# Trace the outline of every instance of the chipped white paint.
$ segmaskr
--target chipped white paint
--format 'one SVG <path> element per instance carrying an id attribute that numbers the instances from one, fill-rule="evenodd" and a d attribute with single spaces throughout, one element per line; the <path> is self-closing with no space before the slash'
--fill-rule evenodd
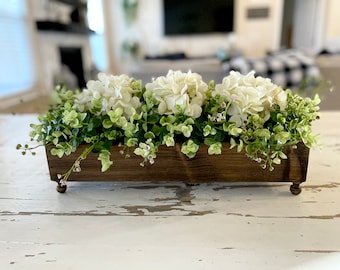
<path id="1" fill-rule="evenodd" d="M 36 115 L 0 116 L 0 269 L 210 269 L 338 269 L 340 262 L 340 177 L 338 173 L 340 158 L 340 112 L 324 112 L 320 121 L 315 124 L 315 132 L 322 132 L 323 151 L 311 150 L 307 182 L 302 184 L 302 193 L 294 197 L 289 191 L 289 183 L 229 184 L 206 184 L 188 187 L 180 183 L 157 184 L 151 183 L 70 183 L 65 194 L 56 193 L 56 183 L 49 181 L 46 158 L 43 149 L 38 150 L 37 157 L 22 156 L 15 149 L 15 144 L 28 142 L 29 123 L 36 121 Z"/>

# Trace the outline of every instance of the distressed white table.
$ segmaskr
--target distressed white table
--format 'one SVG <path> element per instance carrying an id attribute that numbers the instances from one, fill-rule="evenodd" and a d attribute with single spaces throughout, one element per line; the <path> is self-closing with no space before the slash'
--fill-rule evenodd
<path id="1" fill-rule="evenodd" d="M 315 123 L 314 132 L 322 134 L 323 150 L 311 150 L 307 181 L 302 184 L 303 192 L 298 196 L 292 196 L 287 190 L 287 183 L 263 184 L 212 184 L 187 187 L 183 184 L 91 183 L 73 182 L 64 195 L 55 192 L 55 183 L 50 181 L 44 149 L 38 150 L 37 156 L 22 156 L 15 148 L 16 144 L 28 142 L 29 123 L 36 121 L 36 115 L 0 115 L 0 269 L 169 269 L 340 269 L 340 177 L 338 172 L 340 164 L 340 112 L 323 112 L 320 121 Z"/>

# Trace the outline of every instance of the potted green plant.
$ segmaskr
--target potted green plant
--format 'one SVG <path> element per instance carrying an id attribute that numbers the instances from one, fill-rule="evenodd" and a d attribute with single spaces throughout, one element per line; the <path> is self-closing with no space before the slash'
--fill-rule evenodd
<path id="1" fill-rule="evenodd" d="M 99 180 L 116 180 L 110 178 L 110 172 L 114 177 L 141 180 L 143 175 L 152 181 L 152 176 L 159 176 L 163 180 L 168 178 L 190 182 L 215 181 L 267 181 L 292 181 L 291 191 L 295 194 L 300 193 L 299 184 L 305 180 L 308 161 L 308 149 L 317 143 L 317 136 L 312 133 L 312 122 L 319 118 L 319 98 L 304 98 L 288 89 L 284 89 L 272 83 L 270 79 L 255 76 L 254 72 L 244 75 L 233 71 L 218 84 L 212 82 L 206 83 L 199 74 L 195 73 L 170 70 L 165 76 L 160 76 L 145 84 L 126 75 L 117 76 L 100 73 L 97 80 L 90 80 L 83 91 L 72 91 L 58 86 L 56 90 L 56 101 L 48 112 L 39 116 L 39 124 L 31 124 L 32 130 L 29 137 L 39 144 L 34 146 L 22 145 L 17 146 L 23 153 L 34 152 L 35 147 L 46 146 L 50 168 L 51 179 L 58 181 L 58 191 L 65 192 L 67 180 L 77 180 L 77 175 L 84 175 L 79 180 L 97 180 L 98 171 L 94 175 L 92 163 L 100 163 L 103 176 Z M 253 171 L 246 176 L 242 176 L 247 170 L 247 166 Z M 61 162 L 56 166 L 51 163 L 57 160 Z M 125 175 L 118 171 L 124 166 Z M 217 163 L 218 170 L 210 169 Z M 193 165 L 180 165 L 182 161 Z M 228 157 L 230 151 L 235 154 Z M 69 168 L 64 168 L 62 164 L 66 164 Z M 280 174 L 276 180 L 274 174 Z M 83 165 L 90 156 L 90 161 Z M 168 152 L 177 150 L 176 154 Z"/>

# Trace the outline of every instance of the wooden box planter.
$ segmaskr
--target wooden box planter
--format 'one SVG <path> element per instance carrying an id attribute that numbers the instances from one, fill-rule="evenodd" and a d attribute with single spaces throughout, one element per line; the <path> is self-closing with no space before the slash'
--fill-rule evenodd
<path id="1" fill-rule="evenodd" d="M 216 182 L 291 182 L 290 190 L 292 194 L 296 195 L 301 192 L 300 184 L 306 180 L 309 153 L 309 149 L 302 143 L 298 144 L 298 147 L 290 147 L 286 149 L 287 159 L 282 161 L 281 165 L 276 165 L 274 171 L 271 172 L 267 169 L 262 169 L 258 163 L 247 158 L 244 153 L 239 153 L 234 149 L 229 150 L 229 144 L 224 143 L 223 150 L 221 155 L 211 155 L 207 154 L 207 146 L 201 146 L 197 154 L 194 158 L 190 159 L 180 152 L 181 145 L 177 143 L 175 147 L 161 147 L 158 152 L 154 165 L 147 164 L 143 167 L 140 166 L 141 158 L 132 154 L 130 158 L 126 158 L 118 152 L 122 149 L 117 146 L 112 147 L 111 159 L 114 163 L 108 171 L 102 173 L 100 161 L 97 160 L 98 155 L 94 153 L 90 153 L 87 158 L 81 162 L 81 172 L 75 172 L 70 175 L 68 181 L 128 181 L 141 182 L 145 181 L 152 182 L 183 182 L 189 184 Z M 83 150 L 85 146 L 79 148 L 76 153 L 59 158 L 50 154 L 50 147 L 46 147 L 46 151 L 51 180 L 58 182 L 58 192 L 66 192 L 66 186 L 60 184 L 57 174 L 66 172 L 72 165 L 74 161 Z"/>

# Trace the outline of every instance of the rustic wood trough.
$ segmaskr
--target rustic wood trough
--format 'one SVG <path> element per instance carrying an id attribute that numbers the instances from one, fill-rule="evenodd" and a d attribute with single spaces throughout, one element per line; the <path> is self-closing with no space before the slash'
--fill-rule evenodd
<path id="1" fill-rule="evenodd" d="M 72 172 L 67 181 L 84 181 L 88 182 L 97 181 L 108 181 L 125 182 L 129 181 L 138 182 L 183 182 L 187 184 L 191 184 L 221 182 L 291 182 L 290 189 L 291 193 L 295 195 L 299 194 L 301 190 L 300 184 L 306 180 L 309 154 L 309 148 L 300 142 L 297 147 L 288 147 L 284 150 L 288 158 L 282 161 L 281 165 L 276 165 L 274 171 L 271 172 L 267 169 L 262 169 L 258 163 L 250 159 L 243 153 L 239 153 L 234 149 L 229 149 L 229 144 L 224 142 L 222 154 L 218 155 L 211 155 L 207 154 L 207 146 L 201 146 L 195 157 L 191 159 L 187 158 L 180 150 L 182 145 L 178 144 L 173 147 L 160 146 L 154 165 L 147 164 L 143 167 L 139 165 L 142 158 L 133 154 L 129 158 L 125 158 L 119 151 L 122 149 L 117 146 L 112 146 L 111 159 L 114 163 L 109 170 L 103 173 L 101 171 L 101 164 L 97 159 L 99 154 L 90 153 L 86 159 L 81 162 L 81 172 Z M 47 146 L 46 151 L 51 180 L 58 182 L 57 190 L 62 193 L 66 191 L 67 186 L 61 183 L 57 175 L 66 172 L 72 165 L 81 152 L 85 149 L 85 145 L 78 148 L 76 152 L 70 155 L 59 158 L 50 154 L 51 147 Z"/>

